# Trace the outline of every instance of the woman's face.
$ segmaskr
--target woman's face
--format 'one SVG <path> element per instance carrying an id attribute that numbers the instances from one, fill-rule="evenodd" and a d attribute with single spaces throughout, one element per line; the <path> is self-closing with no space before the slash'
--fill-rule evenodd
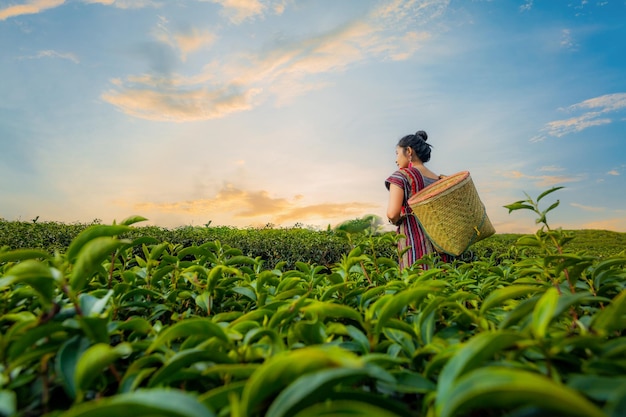
<path id="1" fill-rule="evenodd" d="M 396 165 L 400 168 L 405 168 L 409 166 L 409 162 L 410 162 L 407 156 L 406 148 L 400 147 L 402 146 L 397 146 L 396 149 Z"/>

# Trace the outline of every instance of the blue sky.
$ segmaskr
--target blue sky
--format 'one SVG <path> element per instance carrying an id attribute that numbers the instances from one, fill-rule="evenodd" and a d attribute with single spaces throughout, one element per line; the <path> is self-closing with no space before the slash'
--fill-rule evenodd
<path id="1" fill-rule="evenodd" d="M 287 227 L 297 224 L 321 228 L 371 213 L 385 217 L 387 198 L 383 180 L 395 170 L 395 146 L 399 138 L 420 129 L 428 132 L 433 151 L 428 167 L 443 174 L 469 170 L 497 232 L 533 232 L 536 228 L 533 215 L 508 211 L 502 206 L 557 186 L 566 187 L 546 198 L 546 205 L 560 199 L 560 205 L 548 218 L 551 226 L 572 229 L 605 229 L 626 232 L 626 18 L 626 1 L 482 0 L 341 0 L 0 0 L 0 217 L 8 220 L 77 222 L 114 221 L 138 214 L 161 226 L 205 225 L 260 226 L 270 223 Z"/>

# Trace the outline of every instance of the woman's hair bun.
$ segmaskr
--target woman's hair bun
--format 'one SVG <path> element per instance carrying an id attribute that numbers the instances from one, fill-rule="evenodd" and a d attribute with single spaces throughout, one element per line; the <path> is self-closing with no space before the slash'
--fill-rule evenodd
<path id="1" fill-rule="evenodd" d="M 417 138 L 420 138 L 425 141 L 427 140 L 428 136 L 426 132 L 422 130 L 420 130 L 416 132 L 415 135 Z"/>

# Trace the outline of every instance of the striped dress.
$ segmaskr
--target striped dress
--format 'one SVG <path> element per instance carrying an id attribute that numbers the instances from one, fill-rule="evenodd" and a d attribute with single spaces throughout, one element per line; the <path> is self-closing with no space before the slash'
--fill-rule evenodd
<path id="1" fill-rule="evenodd" d="M 419 170 L 412 167 L 399 169 L 386 179 L 385 183 L 387 190 L 393 184 L 398 186 L 404 190 L 404 199 L 401 211 L 401 215 L 407 215 L 398 227 L 397 232 L 407 237 L 398 240 L 398 249 L 400 253 L 408 248 L 404 253 L 399 261 L 400 270 L 410 266 L 425 255 L 434 252 L 435 250 L 422 228 L 419 224 L 416 217 L 407 202 L 411 196 L 437 180 L 423 176 Z M 445 254 L 441 254 L 442 261 L 450 261 L 449 256 Z M 428 265 L 422 265 L 422 269 L 427 269 Z"/>

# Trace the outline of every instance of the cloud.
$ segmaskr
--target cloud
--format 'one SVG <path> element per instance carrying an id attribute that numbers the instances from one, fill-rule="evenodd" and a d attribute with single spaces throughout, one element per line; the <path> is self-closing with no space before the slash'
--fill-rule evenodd
<path id="1" fill-rule="evenodd" d="M 567 29 L 563 29 L 561 33 L 561 35 L 560 46 L 571 51 L 576 51 L 578 47 L 578 46 L 574 41 L 572 37 L 571 30 Z"/>
<path id="2" fill-rule="evenodd" d="M 262 14 L 266 7 L 261 1 L 257 0 L 210 0 L 214 3 L 220 4 L 223 8 L 223 13 L 232 23 L 239 24 L 246 20 Z"/>
<path id="3" fill-rule="evenodd" d="M 576 228 L 583 229 L 606 230 L 610 230 L 620 232 L 626 232 L 626 217 L 620 217 L 587 222 L 581 225 L 577 225 Z"/>
<path id="4" fill-rule="evenodd" d="M 529 11 L 532 9 L 533 5 L 533 0 L 526 0 L 524 4 L 519 7 L 520 11 L 523 12 Z"/>
<path id="5" fill-rule="evenodd" d="M 29 59 L 52 58 L 59 58 L 68 60 L 73 62 L 77 64 L 81 62 L 76 55 L 71 53 L 63 53 L 52 50 L 42 50 L 44 51 L 39 51 L 36 55 L 19 57 L 22 59 Z"/>
<path id="6" fill-rule="evenodd" d="M 605 208 L 601 207 L 596 207 L 588 206 L 576 203 L 570 203 L 571 206 L 574 207 L 578 208 L 584 211 L 591 212 L 601 212 L 605 211 Z"/>
<path id="7" fill-rule="evenodd" d="M 149 89 L 150 84 L 139 85 L 125 84 L 123 92 L 111 90 L 102 94 L 101 99 L 117 107 L 131 116 L 151 120 L 176 122 L 213 119 L 236 112 L 252 108 L 252 98 L 260 91 L 255 89 L 244 91 L 239 90 L 235 85 L 228 86 L 218 89 L 192 89 L 188 90 L 162 85 L 157 81 L 158 89 Z"/>
<path id="8" fill-rule="evenodd" d="M 158 7 L 159 5 L 158 1 L 148 0 L 81 0 L 85 3 L 90 4 L 99 4 L 103 5 L 112 6 L 123 9 L 135 9 L 147 7 Z"/>
<path id="9" fill-rule="evenodd" d="M 620 175 L 619 171 L 618 171 L 614 169 L 615 170 L 610 170 L 608 173 L 607 171 L 607 175 L 618 176 Z"/>
<path id="10" fill-rule="evenodd" d="M 311 205 L 302 205 L 303 196 L 299 195 L 294 196 L 292 200 L 273 197 L 265 190 L 249 191 L 237 188 L 231 184 L 226 184 L 213 198 L 199 199 L 167 203 L 144 202 L 135 204 L 133 209 L 143 212 L 151 212 L 175 214 L 211 215 L 213 213 L 231 213 L 233 219 L 252 219 L 262 217 L 270 217 L 274 223 L 282 224 L 294 221 L 305 221 L 312 218 L 346 218 L 358 216 L 373 208 L 380 208 L 376 205 L 359 202 L 333 203 L 326 203 Z"/>
<path id="11" fill-rule="evenodd" d="M 20 4 L 8 6 L 0 10 L 0 21 L 13 17 L 32 14 L 37 14 L 49 9 L 55 8 L 65 4 L 67 0 L 31 0 Z M 151 0 L 82 0 L 83 3 L 90 4 L 99 4 L 118 7 L 124 9 L 137 8 L 141 8 L 149 6 L 159 6 L 158 2 Z"/>
<path id="12" fill-rule="evenodd" d="M 36 14 L 48 9 L 55 8 L 64 4 L 66 0 L 31 0 L 22 4 L 12 5 L 6 7 L 0 10 L 0 21 L 8 19 L 8 18 L 31 14 Z"/>
<path id="13" fill-rule="evenodd" d="M 516 179 L 528 179 L 536 181 L 535 184 L 538 187 L 547 187 L 570 182 L 577 182 L 582 180 L 584 178 L 581 176 L 568 176 L 546 175 L 534 176 L 525 174 L 519 171 L 512 171 L 504 173 L 505 177 Z"/>
<path id="14" fill-rule="evenodd" d="M 189 28 L 183 32 L 172 33 L 168 28 L 166 19 L 161 18 L 161 22 L 155 31 L 154 35 L 157 40 L 170 46 L 171 47 L 180 51 L 180 57 L 183 62 L 186 60 L 188 54 L 209 46 L 213 44 L 217 38 L 215 34 L 206 30 L 200 30 L 196 28 Z"/>
<path id="15" fill-rule="evenodd" d="M 102 99 L 132 116 L 155 120 L 183 122 L 224 117 L 231 113 L 250 109 L 270 100 L 280 106 L 297 95 L 331 85 L 328 81 L 318 78 L 324 75 L 340 72 L 371 59 L 387 60 L 404 60 L 416 52 L 432 35 L 426 32 L 412 31 L 416 18 L 425 21 L 441 16 L 450 0 L 418 1 L 395 1 L 388 2 L 374 10 L 364 20 L 354 20 L 327 32 L 301 39 L 294 39 L 275 45 L 270 49 L 260 51 L 235 53 L 207 63 L 202 72 L 189 76 L 171 74 L 164 78 L 149 74 L 131 75 L 123 79 L 113 79 L 113 87 L 102 95 Z M 209 33 L 192 33 L 188 38 L 172 36 L 160 26 L 161 41 L 173 45 L 184 53 L 192 48 L 205 46 L 212 41 Z M 246 1 L 220 2 L 252 11 L 255 2 Z M 397 30 L 404 25 L 411 30 Z"/>
<path id="16" fill-rule="evenodd" d="M 599 109 L 599 112 L 603 113 L 617 111 L 626 108 L 626 93 L 617 93 L 613 94 L 609 94 L 586 100 L 580 103 L 570 106 L 570 109 Z"/>
<path id="17" fill-rule="evenodd" d="M 300 207 L 295 207 L 288 211 L 276 216 L 276 223 L 286 223 L 290 222 L 303 221 L 307 219 L 324 217 L 323 218 L 333 219 L 340 218 L 347 219 L 361 216 L 370 210 L 380 206 L 359 202 L 349 202 L 347 203 L 325 203 Z"/>
<path id="18" fill-rule="evenodd" d="M 221 15 L 227 19 L 232 23 L 238 25 L 248 20 L 264 16 L 269 12 L 278 15 L 283 14 L 287 6 L 292 0 L 199 0 L 202 1 L 207 1 L 218 4 L 222 7 Z"/>
<path id="19" fill-rule="evenodd" d="M 554 172 L 563 171 L 564 169 L 564 168 L 556 166 L 544 166 L 539 169 L 539 171 L 546 172 Z"/>
<path id="20" fill-rule="evenodd" d="M 615 93 L 605 95 L 590 99 L 584 101 L 570 106 L 563 110 L 567 112 L 583 112 L 582 114 L 570 118 L 553 121 L 548 123 L 541 129 L 540 134 L 532 138 L 531 141 L 535 142 L 544 140 L 548 137 L 561 137 L 571 133 L 579 132 L 591 127 L 612 123 L 614 121 L 607 115 L 626 109 L 626 93 Z"/>

